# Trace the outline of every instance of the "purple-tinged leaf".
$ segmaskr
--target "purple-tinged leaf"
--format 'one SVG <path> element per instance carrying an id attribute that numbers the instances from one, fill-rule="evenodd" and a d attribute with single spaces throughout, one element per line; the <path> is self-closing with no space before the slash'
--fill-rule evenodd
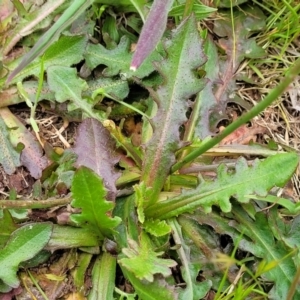
<path id="1" fill-rule="evenodd" d="M 195 129 L 195 136 L 202 140 L 207 137 L 212 135 L 212 133 L 209 125 L 210 117 L 210 112 L 213 106 L 215 106 L 217 103 L 216 99 L 213 93 L 213 88 L 219 80 L 219 70 L 216 62 L 218 59 L 218 54 L 217 49 L 213 41 L 208 37 L 204 44 L 204 51 L 207 55 L 207 61 L 204 67 L 204 71 L 207 73 L 205 77 L 209 80 L 203 90 L 199 93 L 194 105 L 193 109 L 197 109 L 199 102 L 199 110 L 192 113 L 198 114 L 198 123 Z"/>
<path id="2" fill-rule="evenodd" d="M 181 299 L 203 299 L 210 289 L 212 285 L 211 281 L 207 280 L 202 280 L 202 282 L 197 281 L 198 274 L 203 268 L 199 262 L 198 258 L 197 261 L 193 261 L 193 256 L 198 254 L 199 255 L 204 255 L 198 249 L 196 250 L 193 249 L 193 244 L 190 243 L 191 239 L 187 238 L 184 234 L 182 230 L 182 225 L 176 220 L 174 219 L 169 221 L 169 225 L 171 226 L 173 238 L 176 244 L 180 244 L 181 246 L 177 251 L 178 256 L 183 265 L 180 267 L 183 280 L 186 282 L 186 286 L 181 292 Z M 190 254 L 197 251 L 199 253 L 192 255 Z M 194 234 L 198 233 L 196 232 L 193 231 L 193 235 Z"/>
<path id="3" fill-rule="evenodd" d="M 10 133 L 10 141 L 15 148 L 20 143 L 24 144 L 24 149 L 22 150 L 20 160 L 22 165 L 26 167 L 30 173 L 32 177 L 36 179 L 40 178 L 42 174 L 42 171 L 46 168 L 48 163 L 47 158 L 43 154 L 43 150 L 41 146 L 35 136 L 30 132 L 27 129 L 22 123 L 16 116 L 12 114 L 8 108 L 3 108 L 0 110 L 0 114 L 8 128 L 11 128 Z"/>
<path id="4" fill-rule="evenodd" d="M 153 136 L 146 145 L 144 165 L 143 166 L 142 179 L 145 183 L 147 187 L 152 187 L 153 190 L 150 198 L 152 203 L 156 201 L 159 193 L 165 182 L 167 176 L 169 175 L 171 166 L 175 161 L 175 153 L 180 147 L 180 128 L 186 120 L 186 114 L 188 107 L 187 99 L 199 92 L 203 87 L 205 81 L 197 78 L 193 71 L 205 62 L 205 56 L 202 50 L 202 42 L 201 42 L 194 17 L 190 17 L 181 24 L 173 34 L 173 38 L 166 46 L 167 58 L 160 63 L 155 63 L 157 70 L 164 77 L 164 82 L 153 95 L 158 103 L 158 112 L 152 121 L 155 126 Z M 145 202 L 150 201 L 147 198 Z"/>
<path id="5" fill-rule="evenodd" d="M 261 10 L 256 7 L 245 7 L 242 11 L 238 10 L 234 12 L 234 30 L 232 26 L 230 13 L 228 13 L 221 19 L 217 20 L 214 24 L 214 33 L 221 37 L 219 40 L 219 45 L 223 50 L 225 54 L 223 57 L 209 57 L 214 70 L 218 70 L 219 76 L 218 81 L 214 81 L 213 92 L 217 103 L 212 111 L 211 128 L 215 127 L 222 117 L 228 102 L 233 102 L 247 109 L 250 108 L 248 103 L 240 98 L 236 93 L 237 88 L 236 83 L 236 72 L 238 69 L 241 62 L 246 58 L 259 58 L 265 56 L 265 51 L 257 45 L 254 38 L 249 38 L 254 32 L 259 31 L 265 26 L 265 17 L 261 11 Z M 213 44 L 211 47 L 215 47 Z"/>
<path id="6" fill-rule="evenodd" d="M 155 48 L 157 44 L 161 38 L 165 30 L 167 21 L 168 13 L 174 1 L 175 0 L 154 0 L 151 9 L 144 25 L 137 44 L 136 50 L 133 56 L 130 68 L 132 70 L 136 70 L 143 62 L 146 58 Z"/>
<path id="7" fill-rule="evenodd" d="M 107 129 L 98 121 L 94 119 L 85 119 L 78 128 L 78 134 L 76 140 L 76 144 L 73 151 L 78 155 L 76 166 L 85 166 L 91 169 L 102 178 L 103 178 L 105 187 L 108 191 L 108 199 L 113 200 L 115 199 L 117 191 L 115 183 L 120 175 L 116 170 L 115 167 L 119 160 L 119 155 L 115 151 L 115 143 Z"/>

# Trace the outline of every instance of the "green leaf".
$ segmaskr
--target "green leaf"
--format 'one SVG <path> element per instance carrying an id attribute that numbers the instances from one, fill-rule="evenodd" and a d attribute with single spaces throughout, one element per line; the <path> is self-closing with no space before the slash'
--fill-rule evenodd
<path id="1" fill-rule="evenodd" d="M 218 10 L 216 8 L 210 7 L 202 4 L 198 4 L 194 3 L 192 7 L 192 12 L 197 16 L 195 17 L 199 20 L 209 17 L 211 13 L 215 12 Z M 179 5 L 173 6 L 171 10 L 168 15 L 174 17 L 182 17 L 184 13 L 185 8 L 185 4 L 181 4 Z"/>
<path id="2" fill-rule="evenodd" d="M 51 237 L 46 247 L 47 250 L 53 252 L 59 249 L 69 249 L 83 247 L 90 247 L 101 246 L 97 235 L 88 228 L 76 228 L 69 226 L 53 225 L 53 229 Z"/>
<path id="3" fill-rule="evenodd" d="M 0 92 L 1 101 L 0 106 L 1 107 L 7 107 L 7 106 L 24 102 L 24 98 L 20 96 L 18 90 L 16 86 L 12 86 Z M 35 102 L 38 85 L 39 84 L 35 81 L 27 81 L 23 83 L 23 87 L 31 102 L 33 103 Z M 48 86 L 44 81 L 38 101 L 43 100 L 48 100 L 54 102 L 55 98 L 54 97 L 54 93 L 50 91 Z"/>
<path id="4" fill-rule="evenodd" d="M 268 191 L 275 186 L 282 187 L 294 173 L 299 161 L 298 155 L 294 153 L 279 154 L 269 157 L 263 161 L 256 160 L 252 166 L 248 167 L 246 159 L 242 158 L 237 161 L 235 173 L 231 174 L 224 165 L 220 165 L 217 172 L 219 177 L 214 181 L 203 182 L 194 190 L 185 191 L 180 195 L 165 201 L 161 201 L 145 209 L 145 216 L 150 217 L 164 219 L 202 207 L 206 212 L 210 212 L 212 205 L 218 205 L 225 212 L 229 212 L 231 209 L 230 197 L 235 197 L 239 201 L 244 203 L 249 201 L 247 195 L 255 193 L 261 196 L 266 196 Z"/>
<path id="5" fill-rule="evenodd" d="M 7 81 L 9 82 L 21 71 L 31 62 L 39 55 L 47 49 L 57 38 L 60 33 L 75 20 L 92 4 L 92 0 L 87 1 L 85 0 L 76 0 L 78 1 L 73 1 L 71 5 L 67 8 L 56 22 L 52 26 L 38 41 L 35 45 L 23 58 L 21 62 L 17 68 L 10 74 Z M 68 57 L 73 57 L 75 53 L 71 53 Z M 62 49 L 65 49 L 63 45 L 62 44 Z M 28 69 L 31 68 L 29 64 Z M 20 76 L 18 80 L 20 82 Z M 73 63 L 78 63 L 78 61 Z M 84 49 L 80 49 L 81 51 Z"/>
<path id="6" fill-rule="evenodd" d="M 285 243 L 291 248 L 298 247 L 300 244 L 300 234 L 299 236 L 300 228 L 300 215 L 297 215 L 291 222 L 290 230 L 288 232 L 284 238 Z"/>
<path id="7" fill-rule="evenodd" d="M 264 212 L 257 213 L 253 221 L 242 208 L 236 206 L 233 210 L 235 218 L 239 223 L 238 229 L 241 233 L 246 235 L 250 240 L 247 246 L 242 243 L 243 250 L 248 251 L 261 258 L 268 263 L 274 263 L 274 268 L 263 274 L 268 280 L 274 281 L 275 285 L 269 293 L 270 299 L 284 299 L 287 295 L 297 270 L 293 257 L 287 255 L 291 253 L 293 249 L 288 249 L 280 239 L 276 241 L 269 224 L 268 223 L 268 219 Z M 297 300 L 300 296 L 300 288 L 298 288 L 294 296 Z"/>
<path id="8" fill-rule="evenodd" d="M 220 242 L 220 236 L 207 225 L 194 220 L 198 215 L 199 209 L 193 215 L 187 214 L 180 215 L 177 219 L 182 231 L 183 242 L 185 245 L 184 249 L 190 258 L 190 264 L 189 269 L 191 269 L 190 274 L 194 274 L 196 267 L 199 271 L 199 262 L 201 262 L 201 274 L 206 282 L 201 288 L 199 285 L 199 289 L 203 289 L 207 285 L 212 285 L 212 289 L 218 290 L 223 275 L 223 266 L 220 264 L 213 261 L 219 253 L 224 251 Z M 196 278 L 193 275 L 191 278 L 192 284 Z M 216 266 L 221 271 L 217 272 Z M 216 272 L 210 272 L 213 268 Z M 196 280 L 195 285 L 200 283 Z M 186 247 L 188 247 L 188 253 L 186 248 Z M 210 217 L 210 214 L 206 216 Z"/>
<path id="9" fill-rule="evenodd" d="M 83 91 L 88 88 L 87 83 L 83 80 L 77 77 L 77 73 L 76 69 L 62 66 L 52 66 L 47 69 L 48 79 L 48 83 L 50 88 L 55 94 L 56 100 L 61 103 L 70 100 L 74 103 L 75 107 L 81 109 L 89 116 L 101 121 L 105 120 L 105 113 L 100 114 L 93 109 L 93 105 L 86 100 L 81 97 Z"/>
<path id="10" fill-rule="evenodd" d="M 119 80 L 111 78 L 101 78 L 101 77 L 98 79 L 93 81 L 89 81 L 88 84 L 89 86 L 87 90 L 83 92 L 84 97 L 86 95 L 90 97 L 91 97 L 94 91 L 99 90 L 104 94 L 104 93 L 109 95 L 120 100 L 121 100 L 127 97 L 129 93 L 129 89 L 128 82 L 124 80 Z"/>
<path id="11" fill-rule="evenodd" d="M 20 158 L 20 153 L 14 149 L 10 141 L 9 134 L 10 134 L 8 129 L 2 117 L 0 117 L 0 163 L 1 163 L 3 167 L 5 172 L 10 175 L 15 172 L 16 168 L 17 167 L 21 165 Z"/>
<path id="12" fill-rule="evenodd" d="M 160 221 L 156 219 L 147 219 L 143 224 L 143 228 L 149 233 L 157 237 L 162 236 L 163 236 L 170 233 L 171 231 L 171 227 L 164 221 Z"/>
<path id="13" fill-rule="evenodd" d="M 139 69 L 135 72 L 129 69 L 132 55 L 129 51 L 130 43 L 129 39 L 125 36 L 123 36 L 120 41 L 119 45 L 115 49 L 109 50 L 105 48 L 99 44 L 95 45 L 91 44 L 88 45 L 85 55 L 86 63 L 89 68 L 93 69 L 100 64 L 108 66 L 103 72 L 103 75 L 107 77 L 118 75 L 120 73 L 125 79 L 134 76 L 140 78 L 146 77 L 154 71 L 153 61 L 161 60 L 161 57 L 158 53 L 154 51 L 144 62 Z"/>
<path id="14" fill-rule="evenodd" d="M 134 194 L 124 198 L 119 198 L 116 204 L 116 207 L 113 214 L 120 216 L 123 221 L 117 228 L 118 234 L 116 234 L 116 240 L 120 249 L 126 248 L 130 248 L 128 241 L 131 240 L 139 241 L 139 236 L 140 230 L 138 226 L 138 222 L 135 210 L 135 199 Z M 153 282 L 150 282 L 143 280 L 138 279 L 134 273 L 130 271 L 125 267 L 120 264 L 123 273 L 126 279 L 130 281 L 139 297 L 144 300 L 158 300 L 156 299 L 174 300 L 178 299 L 178 294 L 175 289 L 174 285 L 168 284 L 164 278 L 160 275 L 155 275 L 155 278 Z M 120 253 L 119 256 L 121 258 L 125 258 L 124 254 Z"/>
<path id="15" fill-rule="evenodd" d="M 210 120 L 213 119 L 216 124 L 222 116 L 221 115 L 213 116 L 213 118 L 210 117 L 210 114 L 213 108 L 218 102 L 215 96 L 213 87 L 217 85 L 220 80 L 220 76 L 218 63 L 218 53 L 217 48 L 213 41 L 211 37 L 207 37 L 204 44 L 204 50 L 207 55 L 207 61 L 203 68 L 206 73 L 205 78 L 208 78 L 209 80 L 204 88 L 198 95 L 195 101 L 192 114 L 196 116 L 195 119 L 197 119 L 195 128 L 194 132 L 194 136 L 202 140 L 208 137 L 213 135 L 210 126 Z"/>
<path id="16" fill-rule="evenodd" d="M 165 280 L 160 278 L 153 281 L 155 282 L 149 282 L 144 280 L 140 280 L 136 277 L 134 273 L 129 271 L 125 268 L 121 266 L 122 271 L 125 276 L 130 282 L 133 286 L 140 299 L 147 300 L 155 300 L 159 299 L 170 300 L 178 300 L 178 293 L 174 286 L 175 285 L 169 285 Z"/>
<path id="17" fill-rule="evenodd" d="M 34 257 L 38 252 L 42 250 L 47 243 L 50 238 L 51 234 L 52 228 L 51 224 L 43 223 L 36 224 L 27 224 L 13 232 L 9 240 L 4 248 L 0 252 L 0 279 L 6 284 L 13 288 L 18 287 L 20 282 L 16 275 L 17 270 L 18 272 L 18 267 L 21 262 L 26 261 Z"/>
<path id="18" fill-rule="evenodd" d="M 71 190 L 73 196 L 73 200 L 71 204 L 74 207 L 83 209 L 82 210 L 81 214 L 73 214 L 70 219 L 82 227 L 88 228 L 93 232 L 95 232 L 102 240 L 105 236 L 110 237 L 115 232 L 114 228 L 120 223 L 121 219 L 117 217 L 113 217 L 111 212 L 114 207 L 114 203 L 105 200 L 106 194 L 107 193 L 103 183 L 102 179 L 89 169 L 85 167 L 80 167 L 76 172 L 74 176 Z"/>
<path id="19" fill-rule="evenodd" d="M 183 22 L 176 30 L 170 42 L 166 44 L 166 50 L 169 56 L 160 63 L 155 63 L 156 68 L 163 77 L 164 81 L 153 96 L 158 103 L 158 111 L 156 115 L 153 119 L 153 124 L 157 124 L 154 129 L 154 133 L 151 139 L 146 145 L 145 158 L 141 180 L 145 182 L 146 186 L 153 188 L 151 199 L 146 205 L 155 203 L 169 173 L 171 168 L 175 161 L 175 152 L 180 148 L 180 128 L 186 120 L 186 113 L 188 108 L 187 99 L 203 89 L 204 81 L 197 78 L 194 72 L 199 66 L 205 62 L 205 58 L 202 49 L 202 45 L 196 25 L 194 17 L 190 17 Z"/>
<path id="20" fill-rule="evenodd" d="M 143 21 L 144 23 L 145 21 L 145 5 L 147 1 L 145 0 L 130 0 L 130 1 L 135 8 L 138 12 Z"/>
<path id="21" fill-rule="evenodd" d="M 88 299 L 93 300 L 95 299 L 100 300 L 112 300 L 116 299 L 113 296 L 115 286 L 116 266 L 116 258 L 110 254 L 105 252 L 98 257 L 93 267 L 92 274 L 92 288 L 88 296 Z"/>
<path id="22" fill-rule="evenodd" d="M 186 242 L 183 236 L 182 232 L 181 227 L 177 221 L 177 220 L 172 219 L 168 222 L 172 228 L 172 232 L 175 243 L 176 244 L 181 246 L 177 251 L 179 257 L 182 264 L 181 269 L 181 273 L 183 278 L 186 283 L 186 287 L 180 294 L 180 299 L 184 300 L 187 299 L 191 299 L 196 300 L 204 298 L 208 292 L 211 286 L 211 282 L 207 280 L 201 282 L 197 282 L 197 278 L 200 270 L 201 270 L 201 265 L 197 262 L 191 262 L 191 248 Z"/>
<path id="23" fill-rule="evenodd" d="M 83 55 L 87 41 L 87 38 L 84 36 L 62 36 L 57 42 L 53 43 L 45 53 L 44 56 L 34 61 L 29 65 L 14 78 L 11 82 L 14 83 L 20 81 L 25 78 L 29 76 L 33 75 L 38 77 L 41 69 L 40 65 L 42 59 L 43 61 L 45 71 L 48 67 L 56 65 L 57 66 L 63 66 L 68 67 L 78 63 L 83 59 Z"/>
<path id="24" fill-rule="evenodd" d="M 296 267 L 295 263 L 296 257 L 292 257 L 291 254 L 295 248 L 289 248 L 280 240 L 276 240 L 272 231 L 271 224 L 267 222 L 269 217 L 264 212 L 260 212 L 255 215 L 255 219 L 252 219 L 241 206 L 236 203 L 233 209 L 234 220 L 222 217 L 216 213 L 205 214 L 199 210 L 190 217 L 202 224 L 206 224 L 212 227 L 217 233 L 229 235 L 241 250 L 249 252 L 266 262 L 268 272 L 261 275 L 262 277 L 274 282 L 274 286 L 271 290 L 269 294 L 270 299 L 284 299 L 286 296 L 296 273 Z M 277 218 L 281 218 L 277 211 L 277 205 L 271 211 L 272 218 L 276 212 Z M 295 299 L 300 296 L 299 287 Z"/>
<path id="25" fill-rule="evenodd" d="M 133 187 L 135 192 L 135 200 L 139 222 L 144 223 L 145 219 L 144 212 L 144 203 L 148 201 L 149 201 L 149 197 L 151 196 L 151 188 L 147 188 L 144 182 L 139 183 L 141 184 L 136 185 Z"/>
<path id="26" fill-rule="evenodd" d="M 138 279 L 145 279 L 150 282 L 153 282 L 154 278 L 154 274 L 161 274 L 166 277 L 171 275 L 171 269 L 169 268 L 176 266 L 177 264 L 174 260 L 168 259 L 162 259 L 157 257 L 163 255 L 163 252 L 154 252 L 148 238 L 145 233 L 141 234 L 140 246 L 133 240 L 128 240 L 129 248 L 123 248 L 122 251 L 128 258 L 119 259 L 120 264 L 131 272 L 133 272 Z"/>
<path id="27" fill-rule="evenodd" d="M 2 218 L 0 220 L 0 226 L 1 230 L 0 235 L 0 249 L 3 248 L 3 247 L 9 238 L 12 232 L 16 230 L 18 228 L 13 219 L 9 211 L 10 210 L 4 209 Z"/>

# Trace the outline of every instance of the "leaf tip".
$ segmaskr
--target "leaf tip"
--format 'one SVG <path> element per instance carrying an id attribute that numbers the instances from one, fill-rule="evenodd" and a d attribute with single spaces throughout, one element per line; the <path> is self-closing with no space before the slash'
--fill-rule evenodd
<path id="1" fill-rule="evenodd" d="M 137 70 L 137 66 L 133 65 L 131 65 L 130 68 L 130 70 L 135 72 Z"/>

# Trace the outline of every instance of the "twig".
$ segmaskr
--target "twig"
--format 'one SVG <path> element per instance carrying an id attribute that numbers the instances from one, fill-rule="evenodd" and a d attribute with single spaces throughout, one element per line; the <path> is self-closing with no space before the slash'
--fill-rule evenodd
<path id="1" fill-rule="evenodd" d="M 72 199 L 70 195 L 66 197 L 57 199 L 37 200 L 27 200 L 23 199 L 13 200 L 0 200 L 0 207 L 1 209 L 5 209 L 9 208 L 10 209 L 22 209 L 20 208 L 27 209 L 32 209 L 49 208 L 58 206 L 62 206 L 66 205 L 70 203 Z"/>

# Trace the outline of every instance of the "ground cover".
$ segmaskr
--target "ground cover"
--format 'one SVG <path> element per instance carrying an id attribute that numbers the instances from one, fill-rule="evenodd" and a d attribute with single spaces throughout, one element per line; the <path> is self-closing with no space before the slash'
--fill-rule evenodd
<path id="1" fill-rule="evenodd" d="M 299 131 L 298 127 L 299 103 L 298 12 L 300 5 L 297 1 L 152 1 L 130 0 L 99 1 L 50 1 L 43 3 L 27 1 L 1 1 L 1 42 L 2 64 L 0 72 L 0 209 L 0 297 L 8 299 L 295 299 L 299 297 L 299 172 Z"/>

